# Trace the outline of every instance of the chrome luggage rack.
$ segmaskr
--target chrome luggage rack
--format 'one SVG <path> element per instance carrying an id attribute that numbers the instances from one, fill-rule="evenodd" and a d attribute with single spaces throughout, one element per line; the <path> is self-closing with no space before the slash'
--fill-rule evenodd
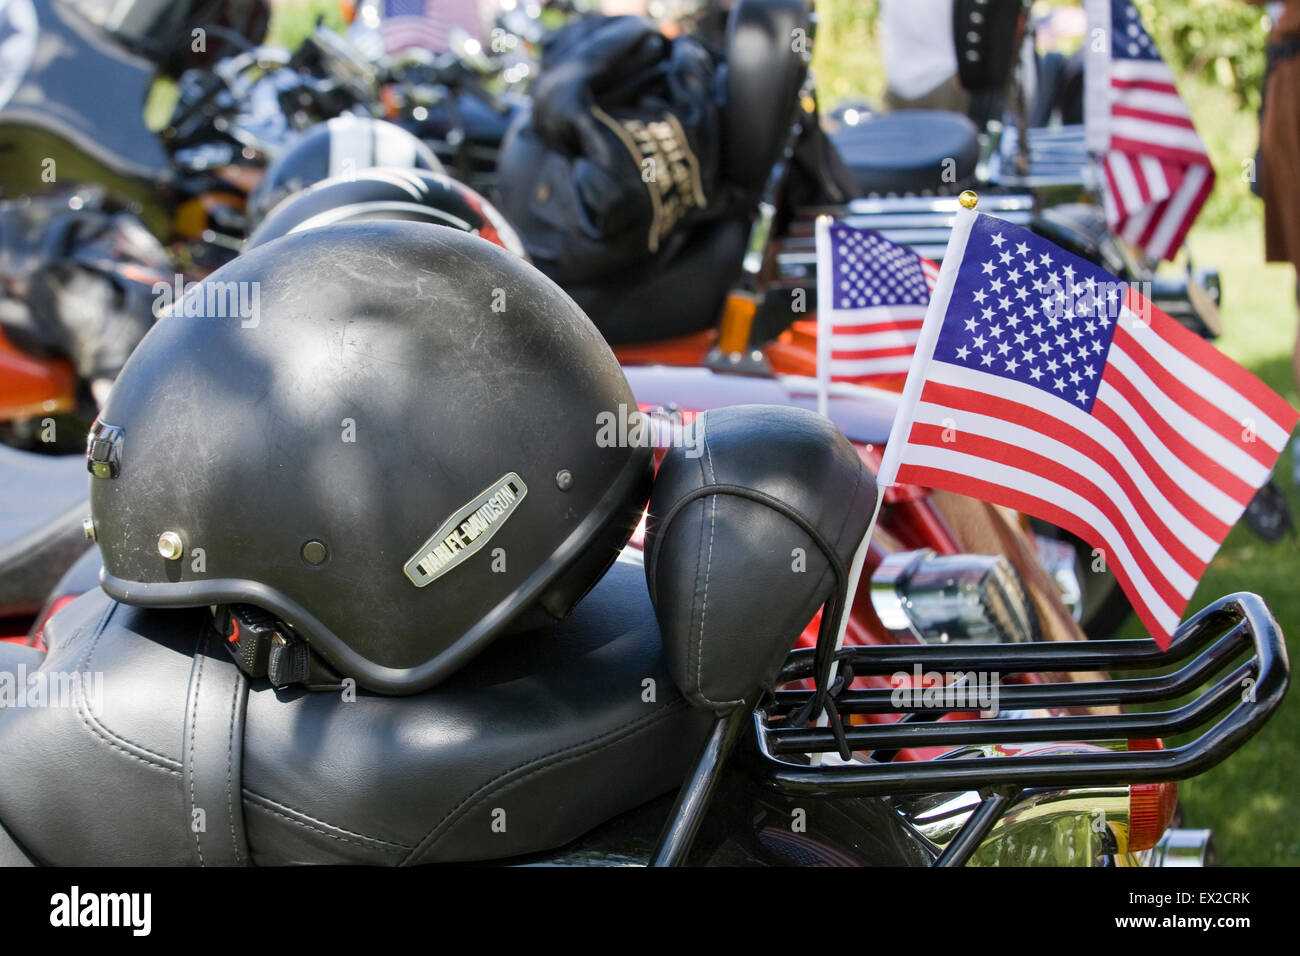
<path id="1" fill-rule="evenodd" d="M 1286 694 L 1290 673 L 1283 636 L 1263 600 L 1254 594 L 1238 593 L 1220 599 L 1183 624 L 1163 652 L 1151 640 L 965 645 L 845 647 L 836 656 L 844 676 L 887 676 L 902 671 L 997 674 L 1000 711 L 1076 711 L 1062 716 L 996 717 L 938 722 L 951 707 L 895 706 L 891 689 L 845 689 L 834 698 L 854 760 L 822 762 L 822 756 L 843 753 L 841 743 L 828 727 L 790 726 L 788 715 L 806 709 L 814 691 L 781 686 L 813 677 L 814 650 L 797 650 L 790 655 L 780 675 L 777 689 L 761 700 L 752 717 L 758 747 L 749 749 L 751 764 L 764 786 L 792 795 L 849 797 L 978 790 L 984 800 L 934 863 L 942 866 L 963 865 L 1009 806 L 1028 788 L 1062 788 L 1175 781 L 1202 773 L 1225 759 L 1261 728 Z M 1071 752 L 976 759 L 892 760 L 900 748 L 951 748 L 1032 742 L 1113 743 L 1185 734 L 1214 721 L 1195 738 L 1165 750 L 1083 749 Z M 1159 675 L 1069 682 L 1050 677 L 1071 671 L 1167 670 Z M 1191 698 L 1171 709 L 1119 714 L 1078 714 L 1078 708 L 1165 702 Z M 845 714 L 900 714 L 896 723 L 853 724 Z M 1045 683 L 1004 683 L 1012 675 L 1047 674 Z"/>
<path id="2" fill-rule="evenodd" d="M 800 210 L 781 241 L 776 254 L 778 284 L 792 284 L 811 276 L 817 265 L 813 224 L 819 214 L 829 214 L 854 227 L 874 229 L 893 242 L 911 247 L 917 253 L 936 262 L 942 261 L 959 207 L 957 197 L 886 197 L 853 200 L 839 207 L 808 207 Z M 989 192 L 981 195 L 980 212 L 1000 218 L 1024 227 L 1030 226 L 1035 204 L 1033 197 L 1026 193 Z"/>

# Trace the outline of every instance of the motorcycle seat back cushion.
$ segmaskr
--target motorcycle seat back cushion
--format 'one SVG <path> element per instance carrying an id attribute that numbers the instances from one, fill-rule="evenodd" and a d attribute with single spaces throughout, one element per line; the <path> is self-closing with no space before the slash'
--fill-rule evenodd
<path id="1" fill-rule="evenodd" d="M 88 549 L 81 522 L 89 512 L 88 493 L 89 477 L 83 456 L 58 456 L 30 453 L 0 445 L 0 615 L 33 614 L 41 608 L 51 588 L 65 571 Z"/>
<path id="2" fill-rule="evenodd" d="M 808 68 L 803 54 L 796 48 L 799 29 L 809 42 L 809 12 L 805 0 L 739 0 L 729 17 L 726 39 L 725 103 L 722 115 L 724 176 L 731 182 L 752 194 L 760 193 L 787 139 L 795 118 L 795 106 Z"/>
<path id="3" fill-rule="evenodd" d="M 646 532 L 646 574 L 662 632 L 668 664 L 680 690 L 693 705 L 717 712 L 732 710 L 761 687 L 770 687 L 798 636 L 832 592 L 837 580 L 823 546 L 847 569 L 874 516 L 877 492 L 874 478 L 853 447 L 829 420 L 806 409 L 752 405 L 711 410 L 696 419 L 683 442 L 665 455 L 652 493 Z"/>
<path id="4" fill-rule="evenodd" d="M 830 134 L 831 140 L 865 195 L 944 194 L 957 191 L 974 175 L 979 156 L 978 130 L 973 122 L 961 114 L 937 110 L 901 110 L 885 114 L 873 114 L 858 124 L 841 126 Z"/>
<path id="5" fill-rule="evenodd" d="M 709 717 L 689 706 L 676 691 L 663 660 L 661 641 L 640 568 L 620 561 L 561 625 L 554 629 L 503 636 L 449 680 L 420 695 L 396 698 L 366 693 L 276 691 L 264 682 L 245 684 L 214 632 L 207 609 L 141 609 L 115 603 L 99 590 L 84 596 L 55 616 L 43 672 L 86 675 L 89 691 L 76 706 L 0 710 L 0 823 L 26 851 L 45 864 L 175 865 L 328 863 L 403 864 L 501 859 L 552 849 L 678 785 L 708 730 Z"/>

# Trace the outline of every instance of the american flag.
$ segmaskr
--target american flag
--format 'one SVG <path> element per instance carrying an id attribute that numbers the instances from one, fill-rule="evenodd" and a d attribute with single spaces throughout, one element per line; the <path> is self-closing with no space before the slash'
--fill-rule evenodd
<path id="1" fill-rule="evenodd" d="M 382 0 L 382 20 L 381 27 L 385 50 L 389 53 L 410 47 L 422 47 L 441 52 L 450 49 L 449 39 L 452 30 L 458 27 L 477 39 L 483 30 L 476 0 Z"/>
<path id="2" fill-rule="evenodd" d="M 826 382 L 869 383 L 893 378 L 900 380 L 906 375 L 938 271 L 937 265 L 874 231 L 856 228 L 822 216 L 815 225 L 818 266 L 818 379 L 824 389 Z"/>
<path id="3" fill-rule="evenodd" d="M 1297 420 L 1297 411 L 1248 372 L 1151 305 L 1136 289 L 1020 227 L 963 209 L 959 214 L 878 475 L 882 486 L 898 481 L 955 491 L 1044 518 L 1100 548 L 1148 630 L 1165 647 L 1204 569 L 1274 464 Z"/>
<path id="4" fill-rule="evenodd" d="M 1103 181 L 1103 201 L 1109 226 L 1152 259 L 1173 259 L 1214 185 L 1214 172 L 1205 147 L 1193 125 L 1189 109 L 1178 93 L 1173 78 L 1131 0 L 1085 0 L 1090 35 L 1085 63 L 1086 80 L 1085 113 L 1088 146 L 1100 159 Z"/>

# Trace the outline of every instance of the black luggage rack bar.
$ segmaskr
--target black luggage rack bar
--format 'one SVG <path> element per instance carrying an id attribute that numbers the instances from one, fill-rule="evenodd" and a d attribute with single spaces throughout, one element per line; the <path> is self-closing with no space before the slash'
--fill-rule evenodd
<path id="1" fill-rule="evenodd" d="M 939 722 L 935 719 L 953 708 L 894 706 L 890 690 L 845 690 L 835 698 L 850 749 L 867 759 L 814 765 L 809 755 L 839 753 L 839 742 L 828 727 L 791 726 L 786 717 L 808 701 L 813 691 L 780 689 L 782 685 L 813 676 L 813 650 L 797 650 L 787 659 L 777 686 L 753 712 L 758 746 L 756 768 L 764 785 L 789 794 L 839 797 L 980 790 L 986 801 L 936 863 L 948 866 L 963 863 L 1019 792 L 1027 788 L 1061 788 L 1175 781 L 1204 772 L 1234 752 L 1262 726 L 1285 696 L 1290 674 L 1283 637 L 1265 603 L 1255 594 L 1239 593 L 1220 599 L 1180 626 L 1167 651 L 1146 640 L 947 646 L 943 645 L 852 647 L 839 652 L 839 660 L 857 676 L 909 673 L 918 664 L 923 672 L 997 674 L 1000 712 L 1188 700 L 1172 709 L 1112 715 L 997 717 Z M 1085 743 L 1124 741 L 1184 733 L 1211 724 L 1190 742 L 1164 750 L 1103 750 L 981 759 L 891 760 L 897 749 L 1040 742 Z M 1005 684 L 1007 675 L 1175 668 L 1166 674 L 1125 679 Z M 851 725 L 849 714 L 900 713 L 897 723 Z"/>

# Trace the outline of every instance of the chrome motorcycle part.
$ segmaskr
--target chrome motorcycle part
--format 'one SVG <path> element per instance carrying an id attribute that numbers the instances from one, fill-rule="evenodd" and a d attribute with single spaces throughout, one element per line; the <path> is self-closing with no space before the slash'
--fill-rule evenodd
<path id="1" fill-rule="evenodd" d="M 1149 859 L 1150 865 L 1165 867 L 1200 867 L 1216 865 L 1217 859 L 1211 830 L 1205 829 L 1190 829 L 1174 828 L 1167 831 L 1152 851 Z"/>
<path id="2" fill-rule="evenodd" d="M 1141 846 L 1143 824 L 1134 818 L 1142 813 L 1141 798 L 1135 799 L 1134 788 L 1116 785 L 1055 790 L 1024 791 L 1006 810 L 971 857 L 971 865 L 1000 866 L 1131 866 L 1162 865 L 1157 858 L 1175 830 L 1165 830 L 1155 848 Z M 904 822 L 932 845 L 936 857 L 948 848 L 982 801 L 978 791 L 895 798 L 895 803 Z M 967 747 L 946 755 L 944 759 L 987 757 L 982 748 Z M 1096 748 L 1062 743 L 1061 748 L 1083 753 Z M 1177 847 L 1195 843 L 1180 836 L 1175 838 Z M 1192 844 L 1185 850 L 1189 857 L 1196 852 Z M 1210 831 L 1180 831 L 1206 834 Z"/>
<path id="3" fill-rule="evenodd" d="M 888 689 L 842 690 L 836 697 L 836 707 L 850 722 L 843 735 L 856 754 L 900 748 L 980 746 L 1005 749 L 1008 745 L 1062 740 L 1098 743 L 1151 740 L 1205 728 L 1189 742 L 1169 749 L 1132 749 L 1005 756 L 1001 759 L 881 761 L 861 757 L 843 765 L 813 764 L 809 756 L 839 752 L 843 742 L 827 728 L 793 725 L 788 717 L 806 707 L 812 691 L 782 687 L 811 676 L 814 662 L 811 650 L 793 651 L 779 678 L 777 688 L 754 713 L 758 754 L 755 768 L 767 786 L 784 793 L 826 796 L 938 792 L 955 788 L 982 790 L 984 802 L 965 825 L 982 838 L 1008 804 L 1007 788 L 1062 788 L 1163 783 L 1202 773 L 1234 752 L 1264 724 L 1287 692 L 1289 672 L 1284 640 L 1264 602 L 1255 594 L 1239 593 L 1218 600 L 1181 625 L 1165 651 L 1149 640 L 945 646 L 867 646 L 842 649 L 837 659 L 857 677 L 896 674 L 914 666 L 935 673 L 1044 674 L 1044 682 L 1001 685 L 1000 710 L 1041 709 L 1066 716 L 852 724 L 853 714 L 936 714 L 958 709 L 902 699 Z M 1051 675 L 1073 671 L 1102 672 L 1121 669 L 1163 669 L 1183 665 L 1154 677 L 1057 682 Z M 1114 714 L 1070 715 L 1068 708 L 1176 701 L 1189 698 L 1172 710 Z M 962 852 L 941 856 L 944 865 L 964 863 L 979 842 L 963 838 Z"/>
<path id="4" fill-rule="evenodd" d="M 1011 643 L 1035 640 L 1038 633 L 1037 619 L 1019 577 L 1005 556 L 972 554 L 940 555 L 929 549 L 888 554 L 873 573 L 871 581 L 871 603 L 882 623 L 891 630 L 909 632 L 924 643 Z"/>
<path id="5" fill-rule="evenodd" d="M 1040 562 L 1061 590 L 1061 599 L 1076 621 L 1080 619 L 1082 608 L 1082 587 L 1079 577 L 1079 569 L 1075 550 L 1068 542 L 1038 534 L 1034 535 L 1035 549 Z"/>

